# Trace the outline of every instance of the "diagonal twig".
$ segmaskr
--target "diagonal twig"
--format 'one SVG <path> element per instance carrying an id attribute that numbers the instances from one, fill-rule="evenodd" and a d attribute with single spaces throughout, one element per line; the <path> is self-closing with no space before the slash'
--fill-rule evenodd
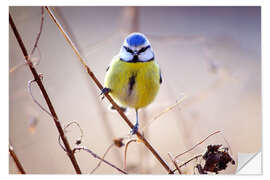
<path id="1" fill-rule="evenodd" d="M 23 167 L 16 154 L 14 151 L 13 147 L 10 145 L 9 146 L 9 152 L 15 163 L 17 167 L 21 174 L 26 174 L 26 173 Z"/>
<path id="2" fill-rule="evenodd" d="M 65 135 L 54 108 L 49 97 L 45 88 L 35 68 L 32 63 L 29 59 L 29 56 L 24 44 L 18 31 L 12 18 L 10 14 L 9 15 L 9 22 L 11 27 L 18 42 L 26 61 L 28 64 L 28 66 L 34 77 L 34 79 L 37 83 L 47 104 L 51 114 L 53 116 L 53 120 L 61 137 L 61 138 L 64 143 L 66 150 L 67 148 L 67 153 L 71 161 L 73 166 L 76 171 L 76 173 L 81 174 L 81 171 L 74 155 L 75 154 L 73 154 L 68 141 Z"/>
<path id="3" fill-rule="evenodd" d="M 102 161 L 108 165 L 114 168 L 120 172 L 124 174 L 127 174 L 127 172 L 119 168 L 111 163 L 100 157 L 89 149 L 83 146 L 77 146 L 79 147 L 75 147 L 73 150 L 73 154 L 74 153 L 79 150 L 83 150 L 91 154 L 93 157 L 98 159 Z"/>
<path id="4" fill-rule="evenodd" d="M 97 79 L 95 75 L 91 70 L 84 60 L 75 46 L 71 39 L 64 30 L 61 25 L 56 18 L 52 12 L 49 7 L 45 6 L 46 9 L 51 18 L 63 35 L 66 40 L 73 50 L 74 52 L 77 56 L 80 62 L 83 66 L 87 72 L 88 74 L 98 87 L 101 91 L 103 88 L 103 87 L 99 80 Z M 145 138 L 138 130 L 136 133 L 137 136 L 145 145 L 152 153 L 155 157 L 161 164 L 169 173 L 173 173 L 169 166 L 167 164 L 158 153 Z M 131 129 L 133 129 L 134 126 L 133 125 L 117 104 L 114 101 L 111 97 L 110 95 L 105 93 L 105 96 L 117 111 L 119 114 Z"/>
<path id="5" fill-rule="evenodd" d="M 175 159 L 176 159 L 186 153 L 194 149 L 198 146 L 204 142 L 209 138 L 214 135 L 221 132 L 222 131 L 217 131 L 211 134 L 201 141 L 195 145 L 191 148 L 180 154 L 176 156 L 175 155 Z"/>
<path id="6" fill-rule="evenodd" d="M 202 155 L 200 154 L 190 159 L 184 163 L 178 166 L 177 165 L 177 168 L 173 170 L 174 173 L 177 169 L 178 168 L 180 168 L 186 165 L 192 161 L 199 158 L 200 157 L 202 157 Z"/>
<path id="7" fill-rule="evenodd" d="M 30 56 L 32 56 L 33 55 L 35 51 L 38 46 L 38 42 L 41 36 L 42 30 L 43 30 L 44 18 L 44 7 L 41 7 L 41 15 L 42 13 L 41 18 L 40 29 L 37 35 L 36 40 L 34 44 L 33 49 L 31 51 Z"/>
<path id="8" fill-rule="evenodd" d="M 176 159 L 174 158 L 173 157 L 169 152 L 168 155 L 171 160 L 176 168 L 176 169 L 180 175 L 181 173 L 182 175 L 182 173 L 176 162 Z M 173 172 L 174 172 L 174 171 L 173 170 Z"/>
<path id="9" fill-rule="evenodd" d="M 103 160 L 105 157 L 112 148 L 114 145 L 114 143 L 112 143 L 106 150 L 103 156 L 102 157 Z M 92 174 L 98 169 L 96 168 L 99 168 L 103 161 L 101 160 L 100 160 L 96 167 L 89 173 Z"/>

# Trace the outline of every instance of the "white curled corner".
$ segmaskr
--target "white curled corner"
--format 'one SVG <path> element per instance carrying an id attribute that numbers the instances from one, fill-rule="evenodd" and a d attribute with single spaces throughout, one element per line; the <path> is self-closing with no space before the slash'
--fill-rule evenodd
<path id="1" fill-rule="evenodd" d="M 238 153 L 238 168 L 237 166 L 236 174 L 243 175 L 258 175 L 262 174 L 262 163 L 261 159 L 262 155 L 261 151 L 260 151 L 256 153 Z"/>

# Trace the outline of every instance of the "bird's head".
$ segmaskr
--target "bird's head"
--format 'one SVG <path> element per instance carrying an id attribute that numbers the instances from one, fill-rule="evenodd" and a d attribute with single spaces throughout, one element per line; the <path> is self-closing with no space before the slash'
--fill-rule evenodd
<path id="1" fill-rule="evenodd" d="M 154 60 L 154 53 L 150 44 L 148 40 L 142 33 L 136 33 L 138 32 L 128 35 L 123 44 L 120 51 L 120 58 L 122 61 L 129 62 L 145 62 L 149 61 Z"/>

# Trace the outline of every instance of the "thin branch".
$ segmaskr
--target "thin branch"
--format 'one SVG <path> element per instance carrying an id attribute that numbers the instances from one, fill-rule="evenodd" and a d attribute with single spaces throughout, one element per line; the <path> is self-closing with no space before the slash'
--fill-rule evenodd
<path id="1" fill-rule="evenodd" d="M 173 109 L 178 105 L 183 102 L 183 101 L 186 97 L 187 96 L 183 96 L 182 98 L 176 101 L 176 103 L 167 108 L 163 111 L 157 115 L 152 119 L 156 120 L 157 119 L 164 114 Z"/>
<path id="2" fill-rule="evenodd" d="M 84 67 L 87 72 L 91 78 L 101 91 L 103 88 L 102 84 L 99 81 L 83 59 L 76 47 L 74 45 L 70 38 L 64 30 L 56 18 L 51 11 L 47 6 L 45 7 L 50 16 L 53 21 L 57 26 L 65 38 L 68 43 L 71 47 L 77 56 L 79 60 Z M 157 152 L 151 145 L 142 135 L 139 131 L 136 134 L 139 139 L 143 142 L 156 158 L 166 170 L 167 171 L 170 173 L 173 173 L 167 164 L 161 157 Z M 122 111 L 120 108 L 114 101 L 110 96 L 109 94 L 104 94 L 105 96 L 118 112 L 123 119 L 132 130 L 134 126 Z"/>
<path id="3" fill-rule="evenodd" d="M 223 134 L 223 132 L 221 132 L 221 136 L 222 136 L 226 144 L 227 144 L 230 151 L 231 155 L 233 155 L 233 153 L 229 143 Z"/>
<path id="4" fill-rule="evenodd" d="M 34 79 L 37 83 L 40 89 L 47 104 L 51 114 L 53 117 L 54 122 L 60 135 L 62 140 L 64 143 L 66 150 L 67 148 L 67 153 L 71 161 L 73 166 L 76 171 L 76 173 L 81 174 L 81 171 L 74 155 L 75 154 L 73 154 L 68 141 L 65 135 L 60 122 L 59 121 L 57 115 L 45 88 L 40 77 L 37 72 L 32 63 L 29 59 L 29 56 L 24 44 L 18 31 L 10 14 L 9 15 L 9 22 L 11 27 L 18 42 L 29 68 L 33 75 Z"/>
<path id="5" fill-rule="evenodd" d="M 35 57 L 30 59 L 30 60 L 32 63 L 34 67 L 38 65 L 40 63 L 41 55 L 39 48 L 37 46 L 38 54 L 39 52 L 39 57 Z M 11 74 L 15 71 L 26 65 L 28 65 L 28 63 L 26 62 L 22 63 L 16 65 L 12 67 L 11 68 L 9 71 L 10 75 Z"/>
<path id="6" fill-rule="evenodd" d="M 81 144 L 82 139 L 84 135 L 83 131 L 79 123 L 75 121 L 73 121 L 69 123 L 64 127 L 64 132 L 66 129 L 67 128 L 71 125 L 74 124 L 79 128 L 80 132 L 80 137 L 76 140 L 76 144 L 78 145 Z"/>
<path id="7" fill-rule="evenodd" d="M 36 104 L 45 112 L 51 117 L 53 117 L 50 112 L 45 109 L 34 97 L 32 93 L 32 90 L 31 86 L 32 88 L 32 83 L 36 81 L 34 80 L 29 80 L 28 83 L 27 88 L 28 86 L 28 91 L 32 98 L 32 99 L 35 103 Z"/>
<path id="8" fill-rule="evenodd" d="M 180 99 L 176 101 L 176 103 L 170 106 L 164 110 L 154 117 L 152 121 L 151 121 L 146 125 L 142 128 L 143 130 L 142 129 L 143 133 L 146 128 L 149 128 L 150 125 L 159 118 L 166 113 L 170 111 L 176 107 L 181 103 L 183 102 L 183 100 L 187 97 L 185 96 Z"/>
<path id="9" fill-rule="evenodd" d="M 80 145 L 83 137 L 83 131 L 79 124 L 80 123 L 75 122 L 77 121 L 73 121 L 64 126 L 63 130 L 64 130 L 65 133 L 66 129 L 67 128 L 71 125 L 74 124 L 80 129 L 80 139 L 79 137 L 76 141 L 76 145 Z M 62 145 L 61 141 L 61 137 L 59 134 L 58 138 L 58 142 L 61 148 L 66 152 L 67 152 L 65 147 Z"/>
<path id="10" fill-rule="evenodd" d="M 176 159 L 186 153 L 194 149 L 198 146 L 204 142 L 209 138 L 214 135 L 221 132 L 222 131 L 217 131 L 211 134 L 201 141 L 188 150 L 176 156 L 175 159 Z"/>
<path id="11" fill-rule="evenodd" d="M 30 58 L 34 53 L 36 48 L 37 48 L 38 44 L 38 42 L 40 38 L 42 32 L 44 21 L 44 7 L 41 7 L 41 18 L 40 29 L 36 38 L 36 40 L 34 44 L 33 48 L 30 54 Z"/>
<path id="12" fill-rule="evenodd" d="M 173 158 L 173 157 L 169 152 L 168 155 L 176 168 L 179 174 L 183 174 L 182 173 L 176 162 L 175 158 Z"/>
<path id="13" fill-rule="evenodd" d="M 41 7 L 41 18 L 40 29 L 37 36 L 32 50 L 31 51 L 29 59 L 31 60 L 33 64 L 37 64 L 39 63 L 39 59 L 38 58 L 37 62 L 34 62 L 31 56 L 33 55 L 36 49 L 38 49 L 38 42 L 40 38 L 43 27 L 44 21 L 44 7 Z M 11 68 L 9 72 L 11 73 L 27 64 L 27 62 L 26 62 L 19 64 L 14 66 L 14 67 Z"/>
<path id="14" fill-rule="evenodd" d="M 126 167 L 127 154 L 127 150 L 130 143 L 138 141 L 136 139 L 132 139 L 128 141 L 125 146 L 124 157 L 124 170 L 127 170 Z"/>
<path id="15" fill-rule="evenodd" d="M 200 157 L 202 157 L 201 153 L 200 155 L 198 155 L 190 159 L 184 163 L 177 167 L 180 168 L 186 165 L 192 161 L 199 158 Z M 174 172 L 178 169 L 174 169 L 173 172 Z"/>
<path id="16" fill-rule="evenodd" d="M 12 73 L 16 70 L 24 66 L 25 65 L 27 65 L 27 63 L 21 63 L 19 64 L 18 64 L 12 67 L 9 71 L 9 73 Z"/>
<path id="17" fill-rule="evenodd" d="M 26 173 L 24 169 L 17 156 L 15 152 L 14 151 L 13 147 L 10 145 L 9 146 L 9 152 L 15 163 L 17 167 L 21 174 L 26 174 Z"/>
<path id="18" fill-rule="evenodd" d="M 114 143 L 112 143 L 106 150 L 103 156 L 102 157 L 103 160 L 105 157 L 112 148 L 114 145 Z M 92 174 L 98 169 L 96 168 L 99 168 L 103 161 L 101 160 L 100 160 L 96 167 L 89 173 Z"/>
<path id="19" fill-rule="evenodd" d="M 75 147 L 73 150 L 73 154 L 77 151 L 79 150 L 83 150 L 91 154 L 93 157 L 98 159 L 102 161 L 108 165 L 114 168 L 120 172 L 124 174 L 127 174 L 127 172 L 119 168 L 111 163 L 100 157 L 89 149 L 83 146 L 77 146 L 79 147 Z"/>

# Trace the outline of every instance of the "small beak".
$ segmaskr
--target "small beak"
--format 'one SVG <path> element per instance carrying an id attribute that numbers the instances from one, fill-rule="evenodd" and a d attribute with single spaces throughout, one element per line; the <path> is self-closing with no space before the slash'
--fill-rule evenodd
<path id="1" fill-rule="evenodd" d="M 133 55 L 136 56 L 138 56 L 138 52 L 136 51 L 134 51 Z"/>

